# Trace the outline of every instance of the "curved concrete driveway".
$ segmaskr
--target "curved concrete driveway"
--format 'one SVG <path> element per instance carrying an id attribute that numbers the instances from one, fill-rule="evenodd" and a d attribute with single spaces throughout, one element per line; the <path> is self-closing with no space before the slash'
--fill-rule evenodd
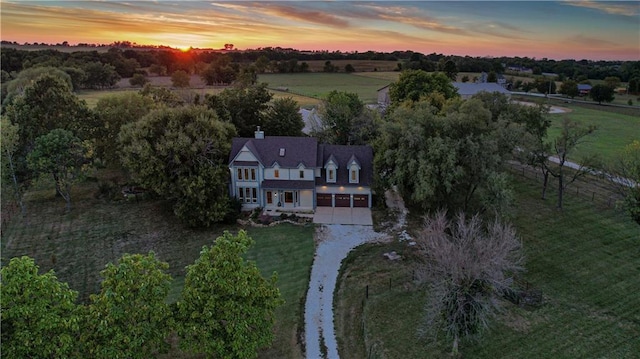
<path id="1" fill-rule="evenodd" d="M 324 357 L 321 350 L 322 345 L 326 348 L 326 359 L 339 359 L 333 321 L 333 295 L 341 262 L 351 250 L 361 244 L 384 239 L 384 235 L 374 231 L 372 226 L 331 224 L 322 226 L 317 229 L 316 236 L 318 244 L 311 272 L 311 276 L 305 306 L 305 331 L 306 353 L 307 359 L 319 359 Z"/>

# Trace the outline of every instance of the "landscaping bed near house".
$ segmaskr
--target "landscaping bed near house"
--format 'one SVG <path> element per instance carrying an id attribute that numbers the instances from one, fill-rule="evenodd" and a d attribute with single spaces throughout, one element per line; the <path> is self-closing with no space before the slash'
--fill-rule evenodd
<path id="1" fill-rule="evenodd" d="M 640 351 L 640 303 L 637 299 L 637 290 L 640 286 L 640 227 L 624 215 L 581 196 L 567 196 L 564 211 L 558 211 L 553 200 L 539 200 L 539 183 L 528 180 L 516 179 L 517 204 L 513 212 L 513 221 L 524 244 L 527 271 L 520 279 L 532 292 L 542 295 L 542 304 L 538 306 L 520 306 L 509 304 L 489 331 L 474 342 L 466 342 L 461 347 L 462 358 L 632 358 Z M 436 341 L 420 336 L 423 315 L 425 292 L 414 280 L 414 269 L 419 263 L 405 243 L 363 245 L 354 251 L 343 263 L 336 300 L 336 328 L 341 358 L 450 358 L 450 344 L 442 336 Z M 403 256 L 403 260 L 393 262 L 383 258 L 383 254 L 393 249 Z M 410 226 L 416 227 L 415 222 L 408 221 Z M 412 233 L 420 228 L 410 228 Z"/>

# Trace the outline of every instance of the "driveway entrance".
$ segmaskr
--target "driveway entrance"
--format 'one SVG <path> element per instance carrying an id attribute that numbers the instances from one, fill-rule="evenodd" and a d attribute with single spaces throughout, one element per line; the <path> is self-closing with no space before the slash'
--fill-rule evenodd
<path id="1" fill-rule="evenodd" d="M 333 224 L 366 225 L 373 225 L 371 213 L 371 209 L 367 208 L 331 207 L 317 207 L 314 215 L 313 222 L 320 224 Z"/>

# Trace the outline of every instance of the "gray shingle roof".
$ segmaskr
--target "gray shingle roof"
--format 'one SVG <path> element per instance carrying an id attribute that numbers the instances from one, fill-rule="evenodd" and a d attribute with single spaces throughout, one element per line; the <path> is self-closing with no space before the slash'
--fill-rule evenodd
<path id="1" fill-rule="evenodd" d="M 272 136 L 265 136 L 265 139 L 245 138 L 234 138 L 232 142 L 232 147 L 229 159 L 230 163 L 245 145 L 257 156 L 259 161 L 266 167 L 271 167 L 276 161 L 280 167 L 289 168 L 296 168 L 302 162 L 306 168 L 317 167 L 317 149 L 318 147 L 316 138 L 308 137 Z M 281 147 L 285 149 L 285 156 L 279 156 Z"/>
<path id="2" fill-rule="evenodd" d="M 496 83 L 473 83 L 469 82 L 465 83 L 461 82 L 453 82 L 454 87 L 458 90 L 458 94 L 462 96 L 471 96 L 483 91 L 490 92 L 497 92 L 505 94 L 510 94 L 510 92 L 498 84 Z"/>
<path id="3" fill-rule="evenodd" d="M 344 185 L 371 186 L 373 179 L 373 149 L 369 146 L 353 146 L 320 144 L 318 151 L 318 163 L 322 166 L 328 161 L 329 157 L 333 156 L 338 164 L 336 183 L 326 183 L 326 171 L 323 167 L 321 171 L 322 176 L 316 178 L 316 185 Z M 349 169 L 347 165 L 352 159 L 353 156 L 361 166 L 359 184 L 349 184 Z"/>

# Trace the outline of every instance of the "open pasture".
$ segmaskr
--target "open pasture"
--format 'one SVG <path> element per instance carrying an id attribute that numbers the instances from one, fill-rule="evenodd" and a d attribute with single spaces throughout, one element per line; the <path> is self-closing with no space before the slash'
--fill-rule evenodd
<path id="1" fill-rule="evenodd" d="M 399 61 L 373 60 L 356 60 L 338 59 L 336 60 L 330 60 L 332 65 L 338 67 L 340 72 L 344 72 L 347 65 L 351 64 L 356 72 L 378 72 L 393 71 L 397 69 Z M 309 66 L 309 70 L 312 72 L 323 72 L 325 64 L 327 60 L 311 60 L 305 61 Z"/>
<path id="2" fill-rule="evenodd" d="M 567 196 L 564 211 L 557 211 L 554 199 L 544 201 L 539 198 L 540 182 L 516 179 L 517 205 L 514 209 L 512 221 L 523 242 L 526 272 L 518 279 L 519 286 L 542 293 L 542 304 L 538 306 L 518 306 L 508 303 L 493 326 L 476 341 L 462 342 L 460 350 L 463 358 L 635 358 L 640 350 L 640 303 L 637 299 L 637 290 L 640 286 L 640 258 L 638 250 L 640 227 L 622 214 L 579 196 Z M 413 280 L 414 270 L 420 267 L 414 249 L 402 242 L 366 245 L 357 249 L 343 262 L 336 305 L 336 330 L 339 341 L 341 358 L 450 358 L 451 342 L 441 336 L 434 342 L 434 338 L 422 336 L 424 302 L 427 289 Z M 396 250 L 405 260 L 392 262 L 383 259 L 382 253 Z M 408 232 L 415 233 L 420 229 L 414 225 Z"/>
<path id="3" fill-rule="evenodd" d="M 389 84 L 389 80 L 360 76 L 355 74 L 333 73 L 299 73 L 297 74 L 261 74 L 258 78 L 259 81 L 268 83 L 269 88 L 274 89 L 287 88 L 288 92 L 304 96 L 320 99 L 324 98 L 330 92 L 334 90 L 355 93 L 366 103 L 377 103 L 377 89 Z"/>
<path id="4" fill-rule="evenodd" d="M 604 107 L 600 110 L 573 104 L 564 104 L 561 106 L 569 108 L 571 112 L 560 114 L 551 114 L 552 126 L 549 130 L 548 137 L 550 140 L 555 138 L 560 135 L 561 131 L 562 122 L 565 117 L 577 123 L 582 127 L 597 126 L 596 132 L 584 138 L 585 142 L 577 148 L 576 153 L 571 156 L 571 160 L 579 162 L 582 157 L 587 156 L 596 156 L 604 163 L 612 163 L 618 154 L 621 153 L 625 146 L 629 144 L 634 140 L 640 139 L 640 117 L 608 111 L 608 107 Z"/>

